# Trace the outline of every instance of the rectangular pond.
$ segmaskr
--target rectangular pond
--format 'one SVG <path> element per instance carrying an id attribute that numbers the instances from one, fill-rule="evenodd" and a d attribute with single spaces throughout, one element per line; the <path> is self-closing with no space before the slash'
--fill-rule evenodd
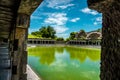
<path id="1" fill-rule="evenodd" d="M 69 46 L 63 47 L 57 47 L 53 46 L 51 47 L 49 46 L 45 47 L 41 46 L 43 47 L 36 47 L 28 48 L 28 52 L 29 54 L 28 59 L 28 63 L 32 68 L 38 75 L 43 80 L 100 80 L 99 76 L 100 74 L 100 49 L 91 49 L 76 47 Z"/>

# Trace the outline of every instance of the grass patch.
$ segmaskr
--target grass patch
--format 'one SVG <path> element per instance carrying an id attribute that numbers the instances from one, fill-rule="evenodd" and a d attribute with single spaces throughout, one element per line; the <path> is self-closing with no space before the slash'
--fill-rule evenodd
<path id="1" fill-rule="evenodd" d="M 29 38 L 39 38 L 39 37 L 29 34 L 28 37 Z"/>

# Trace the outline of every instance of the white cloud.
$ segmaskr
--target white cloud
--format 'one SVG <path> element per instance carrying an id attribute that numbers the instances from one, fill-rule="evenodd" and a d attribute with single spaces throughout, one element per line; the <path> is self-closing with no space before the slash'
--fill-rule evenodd
<path id="1" fill-rule="evenodd" d="M 69 34 L 65 33 L 57 33 L 59 34 L 55 34 L 59 37 L 64 37 L 65 39 L 68 38 Z"/>
<path id="2" fill-rule="evenodd" d="M 57 6 L 54 8 L 59 9 L 66 9 L 66 8 L 74 6 L 74 4 L 69 4 L 65 5 Z"/>
<path id="3" fill-rule="evenodd" d="M 102 24 L 102 17 L 98 17 L 94 20 L 96 21 L 92 24 L 97 25 Z"/>
<path id="4" fill-rule="evenodd" d="M 95 25 L 98 25 L 98 23 L 96 22 L 92 23 Z"/>
<path id="5" fill-rule="evenodd" d="M 45 24 L 46 23 L 50 24 L 55 25 L 53 24 L 58 25 L 64 25 L 68 19 L 66 16 L 66 13 L 53 13 L 48 16 L 49 17 L 45 20 Z"/>
<path id="6" fill-rule="evenodd" d="M 39 30 L 37 28 L 35 29 L 36 28 L 33 29 L 32 27 L 30 30 L 29 28 L 29 33 Z"/>
<path id="7" fill-rule="evenodd" d="M 65 16 L 68 14 L 64 13 L 51 13 L 50 16 L 49 14 L 47 19 L 45 19 L 44 24 L 50 25 L 53 26 L 53 27 L 56 31 L 57 34 L 62 33 L 68 30 L 69 29 L 65 26 L 67 21 L 68 21 L 68 18 Z"/>
<path id="8" fill-rule="evenodd" d="M 49 1 L 51 0 L 46 0 L 47 7 L 57 9 L 64 9 L 71 6 L 74 6 L 74 4 L 70 4 L 70 2 L 74 1 L 72 0 L 60 0 L 62 1 L 58 0 L 53 0 Z"/>
<path id="9" fill-rule="evenodd" d="M 81 19 L 79 18 L 75 18 L 69 21 L 74 22 L 76 22 Z"/>
<path id="10" fill-rule="evenodd" d="M 98 17 L 97 16 L 96 21 L 102 22 L 102 17 Z"/>
<path id="11" fill-rule="evenodd" d="M 64 26 L 54 26 L 54 30 L 55 29 L 57 33 L 62 33 L 68 30 L 68 28 Z"/>
<path id="12" fill-rule="evenodd" d="M 85 8 L 81 10 L 81 12 L 93 15 L 97 15 L 99 13 L 96 11 L 92 10 L 88 8 Z"/>

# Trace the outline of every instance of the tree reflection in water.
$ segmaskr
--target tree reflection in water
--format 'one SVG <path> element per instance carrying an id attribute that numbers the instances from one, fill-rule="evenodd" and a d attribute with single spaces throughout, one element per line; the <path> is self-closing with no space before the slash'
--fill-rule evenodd
<path id="1" fill-rule="evenodd" d="M 55 57 L 55 53 L 63 54 L 64 50 L 69 53 L 71 59 L 76 59 L 80 61 L 80 62 L 84 62 L 86 59 L 87 58 L 88 58 L 93 61 L 99 61 L 100 59 L 100 50 L 96 49 L 90 49 L 75 47 L 68 46 L 66 47 L 60 47 L 52 46 L 54 47 L 46 46 L 48 47 L 42 46 L 41 47 L 29 48 L 28 47 L 29 55 L 34 56 L 36 56 L 40 58 L 40 60 L 39 60 L 41 64 L 48 64 L 48 65 L 52 63 L 53 61 L 54 63 Z"/>

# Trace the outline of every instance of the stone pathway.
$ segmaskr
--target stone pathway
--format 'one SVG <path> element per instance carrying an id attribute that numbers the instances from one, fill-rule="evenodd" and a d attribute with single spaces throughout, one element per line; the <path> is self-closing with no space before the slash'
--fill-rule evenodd
<path id="1" fill-rule="evenodd" d="M 28 64 L 27 66 L 27 80 L 41 80 L 37 75 L 31 68 Z"/>

